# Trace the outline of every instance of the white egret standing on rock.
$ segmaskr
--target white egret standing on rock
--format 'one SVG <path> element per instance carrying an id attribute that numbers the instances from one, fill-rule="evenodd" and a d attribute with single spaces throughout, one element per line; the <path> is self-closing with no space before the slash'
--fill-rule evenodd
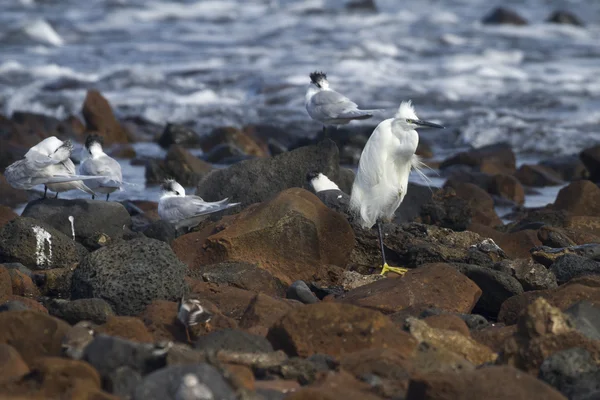
<path id="1" fill-rule="evenodd" d="M 386 261 L 384 250 L 382 227 L 382 222 L 388 222 L 392 220 L 395 212 L 402 202 L 407 192 L 409 176 L 411 169 L 415 169 L 422 174 L 419 169 L 421 165 L 419 158 L 415 154 L 418 144 L 419 138 L 416 128 L 421 127 L 443 128 L 443 126 L 430 122 L 419 120 L 410 101 L 402 102 L 394 118 L 387 119 L 381 122 L 376 128 L 365 145 L 360 158 L 358 169 L 352 188 L 350 203 L 351 210 L 358 216 L 362 227 L 369 229 L 377 224 L 380 248 L 382 256 L 382 275 L 389 271 L 402 274 L 408 270 L 404 268 L 389 267 Z"/>
<path id="2" fill-rule="evenodd" d="M 311 118 L 322 123 L 324 133 L 329 125 L 343 125 L 347 124 L 353 120 L 362 120 L 371 118 L 376 110 L 360 110 L 357 104 L 334 90 L 330 89 L 326 74 L 322 72 L 314 72 L 310 74 L 311 83 L 306 93 L 305 100 L 305 104 L 307 111 Z"/>

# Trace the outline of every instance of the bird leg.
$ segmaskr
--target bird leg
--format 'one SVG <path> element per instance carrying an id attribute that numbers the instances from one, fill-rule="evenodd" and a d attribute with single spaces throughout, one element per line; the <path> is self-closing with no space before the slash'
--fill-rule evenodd
<path id="1" fill-rule="evenodd" d="M 95 200 L 95 196 L 96 195 L 92 194 L 92 200 Z"/>
<path id="2" fill-rule="evenodd" d="M 192 343 L 189 333 L 189 330 L 187 326 L 186 325 L 185 330 L 188 343 Z"/>
<path id="3" fill-rule="evenodd" d="M 57 199 L 59 194 L 59 192 L 56 192 L 56 194 L 54 198 Z"/>
<path id="4" fill-rule="evenodd" d="M 43 186 L 45 187 L 43 199 L 46 199 L 47 195 L 47 190 L 48 190 L 47 186 Z"/>
<path id="5" fill-rule="evenodd" d="M 394 272 L 400 275 L 402 275 L 408 271 L 408 268 L 396 267 L 391 267 L 387 264 L 385 256 L 385 252 L 383 238 L 382 228 L 382 224 L 381 220 L 377 220 L 377 225 L 379 241 L 380 248 L 382 259 L 382 268 L 381 275 L 385 275 L 388 272 Z"/>
<path id="6" fill-rule="evenodd" d="M 106 200 L 107 202 L 109 199 L 109 197 L 110 193 L 107 193 Z"/>

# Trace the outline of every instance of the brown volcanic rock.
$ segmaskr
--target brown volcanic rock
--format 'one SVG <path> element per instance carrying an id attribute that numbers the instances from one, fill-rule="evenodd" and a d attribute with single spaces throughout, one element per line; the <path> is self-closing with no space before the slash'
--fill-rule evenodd
<path id="1" fill-rule="evenodd" d="M 477 330 L 472 332 L 472 337 L 480 343 L 485 345 L 490 348 L 494 351 L 498 353 L 502 350 L 505 341 L 516 333 L 517 329 L 516 325 L 512 325 L 508 326 L 490 326 L 481 330 Z"/>
<path id="2" fill-rule="evenodd" d="M 303 305 L 300 302 L 272 297 L 259 292 L 252 300 L 245 311 L 241 319 L 239 327 L 266 336 L 269 327 L 290 311 L 295 308 Z"/>
<path id="3" fill-rule="evenodd" d="M 471 183 L 467 183 L 452 179 L 451 179 L 446 182 L 445 186 L 451 186 L 455 191 L 457 196 L 465 200 L 472 210 L 471 223 L 478 223 L 487 226 L 493 226 L 502 225 L 502 221 L 495 211 L 493 198 L 483 189 L 476 185 Z"/>
<path id="4" fill-rule="evenodd" d="M 10 344 L 19 352 L 25 361 L 29 364 L 38 357 L 49 356 L 59 356 L 61 353 L 61 342 L 63 337 L 70 327 L 67 323 L 43 313 L 27 310 L 25 311 L 8 311 L 0 313 L 0 343 Z"/>
<path id="5" fill-rule="evenodd" d="M 9 296 L 13 295 L 12 281 L 10 272 L 4 267 L 0 264 L 0 300 L 4 299 Z"/>
<path id="6" fill-rule="evenodd" d="M 440 166 L 441 170 L 453 165 L 466 165 L 477 168 L 483 172 L 492 173 L 497 173 L 497 171 L 505 171 L 512 174 L 516 169 L 516 157 L 510 145 L 506 143 L 498 143 L 470 150 L 456 154 L 443 161 Z M 494 171 L 488 165 L 495 165 Z"/>
<path id="7" fill-rule="evenodd" d="M 469 226 L 469 230 L 478 234 L 484 237 L 493 239 L 496 244 L 503 249 L 508 256 L 512 258 L 530 258 L 530 253 L 529 252 L 531 248 L 542 245 L 537 236 L 537 232 L 530 229 L 509 233 L 501 232 L 493 228 L 479 224 L 474 223 Z"/>
<path id="8" fill-rule="evenodd" d="M 514 176 L 525 186 L 538 187 L 553 186 L 560 185 L 563 183 L 560 178 L 552 169 L 539 165 L 524 164 L 515 172 Z"/>
<path id="9" fill-rule="evenodd" d="M 4 226 L 7 223 L 19 216 L 10 208 L 4 205 L 0 205 L 0 227 Z M 4 178 L 0 174 L 0 180 L 1 182 Z M 2 183 L 0 183 L 0 187 L 3 187 Z"/>
<path id="10" fill-rule="evenodd" d="M 179 245 L 184 243 L 185 239 L 179 238 L 173 244 L 176 254 L 189 253 L 182 258 L 192 267 L 228 261 L 237 261 L 253 263 L 266 270 L 286 284 L 290 284 L 297 280 L 312 280 L 325 265 L 345 267 L 354 246 L 354 234 L 347 220 L 340 214 L 329 209 L 313 194 L 303 189 L 293 188 L 283 191 L 271 200 L 245 210 L 234 218 L 224 229 L 208 237 L 202 246 Z"/>
<path id="11" fill-rule="evenodd" d="M 350 291 L 341 297 L 342 302 L 375 309 L 385 313 L 393 313 L 413 305 L 425 305 L 449 311 L 464 313 L 470 313 L 481 295 L 481 290 L 477 285 L 448 264 L 438 263 L 424 265 L 409 271 L 401 278 L 391 278 L 377 281 Z"/>
<path id="12" fill-rule="evenodd" d="M 26 297 L 36 298 L 40 295 L 40 291 L 36 285 L 35 285 L 30 277 L 17 269 L 9 269 L 8 271 L 10 275 L 12 286 L 12 293 L 15 295 Z M 0 272 L 0 282 L 2 280 Z M 0 288 L 0 298 L 2 297 Z"/>
<path id="13" fill-rule="evenodd" d="M 200 144 L 204 152 L 208 152 L 220 145 L 225 144 L 230 144 L 240 149 L 244 154 L 257 157 L 269 157 L 269 152 L 268 145 L 257 138 L 247 129 L 243 131 L 233 127 L 224 127 L 220 128 L 216 128 L 208 135 L 201 137 Z"/>
<path id="14" fill-rule="evenodd" d="M 324 374 L 320 380 L 285 397 L 286 400 L 336 400 L 340 399 L 351 400 L 376 400 L 382 398 L 370 392 L 371 388 L 369 384 L 358 380 L 346 371 Z"/>
<path id="15" fill-rule="evenodd" d="M 96 331 L 107 335 L 114 336 L 133 341 L 145 343 L 150 343 L 154 342 L 154 339 L 140 318 L 121 316 L 109 316 L 106 323 L 96 328 Z"/>
<path id="16" fill-rule="evenodd" d="M 376 311 L 347 304 L 328 302 L 322 302 L 297 308 L 289 312 L 270 328 L 267 337 L 276 349 L 281 349 L 290 355 L 306 357 L 316 353 L 322 353 L 337 356 L 358 350 L 379 347 L 396 349 L 406 354 L 412 353 L 416 346 L 416 340 L 401 330 L 387 317 Z"/>
<path id="17" fill-rule="evenodd" d="M 99 92 L 95 90 L 88 90 L 82 109 L 82 113 L 86 123 L 87 132 L 96 132 L 103 137 L 107 145 L 115 143 L 125 143 L 129 142 L 128 134 L 114 115 L 111 106 L 104 96 Z"/>
<path id="18" fill-rule="evenodd" d="M 29 372 L 29 368 L 17 350 L 8 344 L 0 344 L 0 383 L 20 378 Z"/>
<path id="19" fill-rule="evenodd" d="M 494 366 L 456 374 L 452 373 L 432 374 L 416 377 L 411 380 L 407 395 L 405 400 L 468 400 L 475 399 L 498 400 L 529 400 L 534 399 L 557 400 L 567 400 L 564 396 L 549 385 L 529 375 L 509 366 Z"/>
<path id="20" fill-rule="evenodd" d="M 553 206 L 555 210 L 564 210 L 569 212 L 573 215 L 580 216 L 589 216 L 600 217 L 600 203 L 598 200 L 600 197 L 600 189 L 597 185 L 590 181 L 584 180 L 580 180 L 571 183 L 560 190 Z"/>
<path id="21" fill-rule="evenodd" d="M 467 337 L 471 336 L 470 331 L 465 321 L 456 315 L 448 314 L 441 314 L 437 315 L 432 315 L 427 317 L 423 319 L 431 328 L 439 329 L 450 330 L 457 332 Z"/>

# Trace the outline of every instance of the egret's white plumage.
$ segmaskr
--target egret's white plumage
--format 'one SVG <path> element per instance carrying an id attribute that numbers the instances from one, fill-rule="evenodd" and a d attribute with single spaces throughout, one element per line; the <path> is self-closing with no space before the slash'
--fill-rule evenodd
<path id="1" fill-rule="evenodd" d="M 359 120 L 371 118 L 376 110 L 360 110 L 357 104 L 351 101 L 351 100 L 330 88 L 325 74 L 321 72 L 314 72 L 310 74 L 311 82 L 305 96 L 305 104 L 307 111 L 311 118 L 326 125 L 344 125 L 355 119 Z"/>
<path id="2" fill-rule="evenodd" d="M 375 129 L 364 148 L 361 155 L 358 169 L 352 189 L 351 196 L 351 209 L 360 216 L 361 225 L 365 228 L 371 228 L 380 220 L 390 221 L 406 195 L 409 176 L 411 169 L 419 168 L 420 162 L 415 153 L 420 139 L 415 129 L 420 126 L 429 126 L 441 128 L 441 126 L 424 121 L 419 120 L 410 101 L 402 102 L 394 118 L 384 120 Z"/>
<path id="3" fill-rule="evenodd" d="M 215 202 L 206 202 L 201 197 L 192 195 L 186 195 L 185 190 L 180 184 L 173 180 L 166 180 L 163 186 L 163 193 L 159 201 L 158 208 L 158 213 L 161 219 L 174 224 L 178 228 L 182 227 L 191 228 L 197 225 L 210 214 L 217 212 L 236 206 L 241 203 L 229 203 L 228 198 Z"/>
<path id="4" fill-rule="evenodd" d="M 107 201 L 111 193 L 119 189 L 123 186 L 122 171 L 119 163 L 108 155 L 104 153 L 102 145 L 102 138 L 97 135 L 90 135 L 86 140 L 85 147 L 82 151 L 82 161 L 79 167 L 79 173 L 83 175 L 98 176 L 103 176 L 103 179 L 96 180 L 88 182 L 88 186 L 96 192 L 107 194 Z"/>
<path id="5" fill-rule="evenodd" d="M 53 136 L 43 140 L 28 151 L 23 159 L 17 161 L 6 168 L 5 176 L 10 185 L 19 189 L 29 190 L 40 184 L 44 184 L 49 189 L 57 193 L 75 189 L 81 190 L 90 194 L 95 193 L 81 181 L 86 180 L 95 180 L 99 178 L 95 176 L 76 175 L 75 166 L 70 159 L 73 148 L 70 139 L 64 142 Z"/>

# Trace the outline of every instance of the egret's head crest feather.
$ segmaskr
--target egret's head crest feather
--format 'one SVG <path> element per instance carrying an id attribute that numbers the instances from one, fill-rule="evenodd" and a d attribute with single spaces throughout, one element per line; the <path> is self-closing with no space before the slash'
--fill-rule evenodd
<path id="1" fill-rule="evenodd" d="M 396 118 L 407 119 L 418 119 L 417 115 L 416 114 L 411 100 L 407 100 L 409 101 L 403 101 L 400 105 L 398 111 L 395 116 Z"/>

